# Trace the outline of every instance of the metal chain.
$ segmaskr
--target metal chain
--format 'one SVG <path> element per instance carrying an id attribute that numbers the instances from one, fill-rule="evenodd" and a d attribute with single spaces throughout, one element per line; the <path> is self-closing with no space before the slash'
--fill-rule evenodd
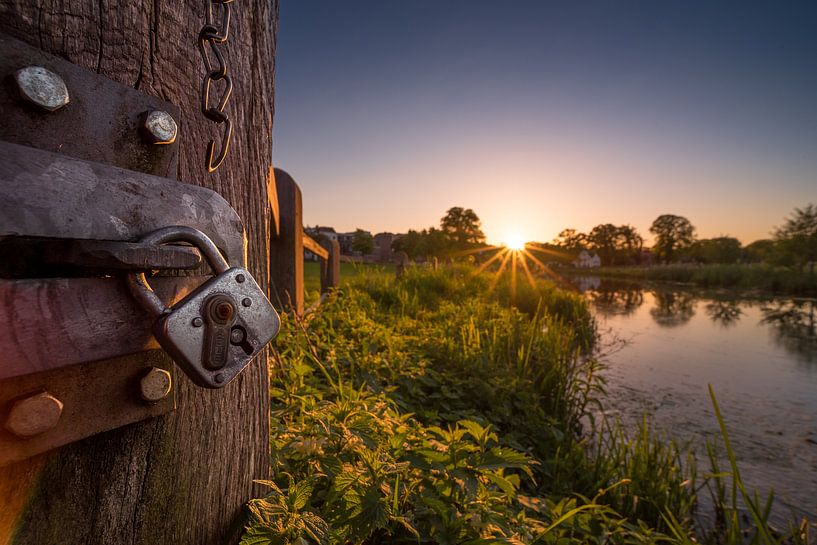
<path id="1" fill-rule="evenodd" d="M 229 30 L 232 0 L 207 0 L 206 21 L 199 34 L 199 49 L 206 71 L 202 84 L 201 93 L 201 111 L 204 116 L 215 123 L 225 125 L 219 154 L 214 161 L 214 154 L 215 142 L 211 139 L 207 148 L 206 165 L 208 172 L 214 172 L 222 163 L 228 153 L 232 130 L 231 120 L 224 110 L 230 98 L 233 86 L 231 77 L 227 73 L 227 66 L 219 46 L 227 41 L 229 34 Z M 211 108 L 209 103 L 211 83 L 224 79 L 225 87 L 217 106 Z M 221 11 L 221 24 L 220 28 L 214 25 L 214 6 L 219 6 Z M 208 49 L 215 57 L 218 65 L 214 68 L 209 56 Z"/>

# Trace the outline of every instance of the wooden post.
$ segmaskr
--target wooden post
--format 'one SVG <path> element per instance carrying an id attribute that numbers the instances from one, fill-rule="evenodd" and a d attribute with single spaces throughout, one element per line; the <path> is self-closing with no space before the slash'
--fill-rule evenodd
<path id="1" fill-rule="evenodd" d="M 211 391 L 196 387 L 180 372 L 175 372 L 177 409 L 172 413 L 98 435 L 0 469 L 0 544 L 28 545 L 57 543 L 214 545 L 237 544 L 243 526 L 243 504 L 264 492 L 252 480 L 269 478 L 269 406 L 267 350 L 223 390 Z M 219 170 L 210 175 L 204 166 L 207 141 L 214 139 L 218 150 L 224 127 L 208 121 L 200 112 L 200 93 L 204 68 L 195 43 L 205 16 L 201 0 L 162 2 L 147 0 L 66 3 L 60 0 L 0 0 L 0 30 L 82 67 L 177 105 L 181 110 L 177 143 L 180 153 L 177 178 L 185 182 L 204 186 L 219 192 L 241 216 L 247 239 L 247 267 L 261 286 L 269 285 L 269 207 L 265 181 L 272 158 L 273 75 L 278 11 L 278 0 L 244 0 L 233 4 L 230 40 L 222 46 L 235 87 L 226 111 L 232 119 L 233 132 L 229 155 Z M 166 358 L 162 352 L 154 351 L 150 357 Z"/>
<path id="2" fill-rule="evenodd" d="M 339 286 L 340 282 L 340 246 L 338 240 L 324 239 L 320 243 L 329 253 L 329 258 L 321 262 L 321 294 L 327 293 L 331 290 Z"/>
<path id="3" fill-rule="evenodd" d="M 270 291 L 272 303 L 281 309 L 292 309 L 298 316 L 303 315 L 304 310 L 303 251 L 303 231 L 302 198 L 300 189 L 288 172 L 275 168 L 274 176 L 279 214 L 278 222 L 278 235 L 270 239 Z"/>
<path id="4" fill-rule="evenodd" d="M 395 254 L 396 270 L 396 276 L 398 279 L 403 277 L 406 269 L 410 262 L 410 260 L 406 252 L 400 251 Z"/>

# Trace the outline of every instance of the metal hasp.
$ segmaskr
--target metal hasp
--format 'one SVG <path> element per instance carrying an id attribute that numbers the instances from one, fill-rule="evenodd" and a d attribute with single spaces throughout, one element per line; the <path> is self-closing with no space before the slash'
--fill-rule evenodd
<path id="1" fill-rule="evenodd" d="M 22 236 L 135 242 L 158 227 L 168 225 L 184 225 L 209 234 L 217 248 L 231 264 L 243 266 L 245 262 L 245 239 L 240 218 L 224 199 L 211 190 L 170 180 L 7 143 L 0 143 L 0 241 Z M 151 334 L 152 318 L 130 296 L 124 281 L 118 277 L 101 278 L 41 278 L 17 280 L 0 279 L 0 319 L 4 332 L 0 337 L 0 379 L 158 348 Z M 209 278 L 203 276 L 155 278 L 151 284 L 170 306 Z"/>
<path id="2" fill-rule="evenodd" d="M 161 246 L 131 242 L 100 240 L 55 239 L 51 238 L 17 236 L 0 239 L 0 256 L 5 257 L 0 263 L 0 278 L 28 278 L 98 276 L 124 271 L 183 270 L 193 269 L 201 265 L 201 257 L 195 248 L 179 246 Z"/>
<path id="3" fill-rule="evenodd" d="M 0 73 L 6 81 L 0 88 L 0 110 L 4 116 L 0 127 L 0 140 L 32 147 L 160 176 L 175 177 L 178 169 L 177 121 L 181 113 L 176 106 L 89 71 L 4 34 L 0 34 Z"/>

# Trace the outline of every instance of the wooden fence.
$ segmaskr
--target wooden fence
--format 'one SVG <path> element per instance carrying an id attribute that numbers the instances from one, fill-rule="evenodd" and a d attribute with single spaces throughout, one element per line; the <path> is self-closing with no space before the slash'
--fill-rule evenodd
<path id="1" fill-rule="evenodd" d="M 309 251 L 319 258 L 320 268 L 321 295 L 340 285 L 340 247 L 338 241 L 329 239 L 317 241 L 303 231 L 303 211 L 301 191 L 294 179 L 287 172 L 276 168 L 270 173 L 268 191 L 273 220 L 270 231 L 270 300 L 280 308 L 290 308 L 299 315 L 304 314 L 304 250 Z"/>

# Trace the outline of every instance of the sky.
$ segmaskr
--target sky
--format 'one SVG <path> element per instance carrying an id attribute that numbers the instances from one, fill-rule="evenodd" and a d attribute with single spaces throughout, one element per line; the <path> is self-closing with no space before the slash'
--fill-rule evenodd
<path id="1" fill-rule="evenodd" d="M 452 205 L 475 209 L 490 243 L 500 243 L 512 235 L 546 243 L 567 227 L 587 232 L 599 223 L 632 224 L 649 241 L 648 227 L 659 214 L 671 213 L 688 217 L 702 238 L 731 234 L 745 243 L 766 237 L 795 207 L 817 202 L 817 2 L 612 1 L 352 0 L 281 0 L 278 38 L 273 154 L 275 165 L 291 174 L 303 190 L 304 224 L 396 232 L 435 226 Z"/>

